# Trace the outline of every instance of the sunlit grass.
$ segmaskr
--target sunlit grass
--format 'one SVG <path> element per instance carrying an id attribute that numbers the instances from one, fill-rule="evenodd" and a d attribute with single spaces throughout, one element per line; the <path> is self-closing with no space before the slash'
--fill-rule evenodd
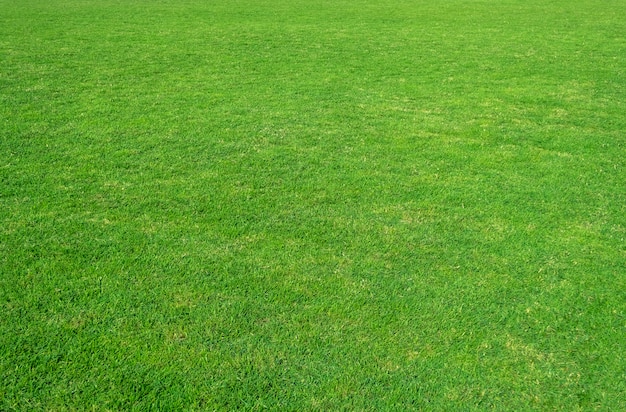
<path id="1" fill-rule="evenodd" d="M 0 1 L 0 409 L 13 410 L 198 410 L 267 409 L 280 410 L 485 410 L 626 410 L 626 298 L 626 175 L 624 171 L 626 116 L 626 6 L 622 2 L 456 1 L 175 1 Z"/>

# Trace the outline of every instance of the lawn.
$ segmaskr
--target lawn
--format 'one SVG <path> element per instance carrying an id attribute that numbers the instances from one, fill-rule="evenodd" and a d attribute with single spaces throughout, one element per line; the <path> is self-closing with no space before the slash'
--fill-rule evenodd
<path id="1" fill-rule="evenodd" d="M 0 0 L 0 410 L 486 410 L 626 410 L 626 3 L 621 0 L 312 0 Z"/>

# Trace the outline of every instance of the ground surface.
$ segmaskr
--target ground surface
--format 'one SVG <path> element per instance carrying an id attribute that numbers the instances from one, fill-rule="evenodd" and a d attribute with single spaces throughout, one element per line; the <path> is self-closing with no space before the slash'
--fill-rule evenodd
<path id="1" fill-rule="evenodd" d="M 0 410 L 233 410 L 396 410 L 419 409 L 454 410 L 626 410 L 626 373 L 626 3 L 622 1 L 486 1 L 115 0 L 0 0 Z"/>

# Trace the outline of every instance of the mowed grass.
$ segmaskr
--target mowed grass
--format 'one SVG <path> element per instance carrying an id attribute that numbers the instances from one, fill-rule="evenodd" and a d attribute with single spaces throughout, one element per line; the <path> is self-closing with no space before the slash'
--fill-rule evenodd
<path id="1" fill-rule="evenodd" d="M 0 0 L 0 409 L 5 410 L 507 410 L 626 410 L 626 5 L 623 1 L 353 0 L 180 0 Z"/>

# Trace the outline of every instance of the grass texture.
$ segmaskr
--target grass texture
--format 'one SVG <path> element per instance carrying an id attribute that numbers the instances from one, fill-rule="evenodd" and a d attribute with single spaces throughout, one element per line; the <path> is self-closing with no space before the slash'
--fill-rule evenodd
<path id="1" fill-rule="evenodd" d="M 0 0 L 0 410 L 264 410 L 626 410 L 626 3 L 622 1 L 562 0 L 312 0 Z"/>

